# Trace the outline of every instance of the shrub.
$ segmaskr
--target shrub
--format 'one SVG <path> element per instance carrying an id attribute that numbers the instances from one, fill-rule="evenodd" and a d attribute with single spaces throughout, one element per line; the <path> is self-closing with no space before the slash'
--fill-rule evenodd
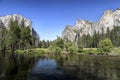
<path id="1" fill-rule="evenodd" d="M 62 52 L 62 49 L 59 47 L 55 47 L 55 53 L 59 54 L 60 53 Z"/>
<path id="2" fill-rule="evenodd" d="M 77 48 L 74 46 L 70 46 L 68 49 L 69 53 L 72 54 L 77 53 Z"/>
<path id="3" fill-rule="evenodd" d="M 113 46 L 111 40 L 108 38 L 105 39 L 100 41 L 99 44 L 98 50 L 101 52 L 110 52 L 113 48 Z"/>
<path id="4" fill-rule="evenodd" d="M 78 47 L 78 51 L 79 53 L 83 52 L 83 47 Z"/>
<path id="5" fill-rule="evenodd" d="M 48 50 L 49 50 L 50 54 L 52 52 L 53 53 L 57 53 L 57 54 L 62 52 L 62 49 L 60 47 L 56 46 L 50 46 Z"/>

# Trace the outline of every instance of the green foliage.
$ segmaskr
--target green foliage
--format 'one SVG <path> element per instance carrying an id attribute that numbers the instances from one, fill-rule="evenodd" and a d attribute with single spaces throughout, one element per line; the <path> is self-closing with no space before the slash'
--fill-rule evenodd
<path id="1" fill-rule="evenodd" d="M 28 27 L 23 27 L 23 24 L 21 28 L 20 29 L 20 25 L 19 27 L 17 21 L 13 22 L 14 21 L 11 21 L 9 33 L 9 44 L 10 48 L 12 51 L 16 49 L 26 49 L 30 48 L 33 44 L 33 38 L 31 34 L 30 33 L 30 28 Z"/>
<path id="2" fill-rule="evenodd" d="M 77 44 L 78 42 L 78 47 L 89 48 L 98 48 L 99 42 L 100 41 L 106 38 L 109 38 L 112 42 L 115 47 L 119 47 L 120 45 L 120 26 L 114 26 L 114 27 L 111 31 L 108 27 L 105 34 L 105 32 L 103 27 L 102 26 L 101 32 L 94 31 L 93 37 L 92 35 L 91 37 L 88 33 L 87 35 L 85 34 L 84 34 L 79 38 Z"/>
<path id="3" fill-rule="evenodd" d="M 79 53 L 83 52 L 83 47 L 78 47 L 78 51 Z"/>
<path id="4" fill-rule="evenodd" d="M 120 55 L 120 47 L 114 47 L 111 52 L 110 55 Z"/>
<path id="5" fill-rule="evenodd" d="M 17 49 L 27 49 L 33 46 L 33 40 L 34 40 L 32 35 L 31 34 L 30 28 L 28 27 L 24 27 L 24 25 L 22 25 L 22 27 L 19 26 L 17 21 L 14 21 L 14 23 L 11 19 L 10 27 L 11 28 L 7 29 L 3 26 L 0 30 L 0 47 L 1 51 L 5 52 L 7 50 L 11 50 L 13 52 Z"/>
<path id="6" fill-rule="evenodd" d="M 50 46 L 52 43 L 52 41 L 46 40 L 48 41 L 43 40 L 39 42 L 39 47 L 42 48 L 46 48 L 50 47 Z"/>
<path id="7" fill-rule="evenodd" d="M 97 48 L 85 48 L 84 51 L 85 54 L 93 55 L 97 55 L 99 52 Z"/>
<path id="8" fill-rule="evenodd" d="M 111 40 L 109 38 L 105 38 L 107 39 L 102 40 L 99 42 L 99 46 L 98 50 L 101 52 L 110 52 L 112 50 L 113 46 Z"/>
<path id="9" fill-rule="evenodd" d="M 53 44 L 49 47 L 49 51 L 54 52 L 52 53 L 57 53 L 57 54 L 62 52 L 64 48 L 64 40 L 62 38 L 58 37 L 57 38 L 54 42 L 53 40 Z"/>
<path id="10" fill-rule="evenodd" d="M 57 38 L 55 41 L 55 45 L 61 48 L 62 49 L 64 49 L 64 40 L 62 38 L 58 37 Z"/>
<path id="11" fill-rule="evenodd" d="M 67 39 L 64 41 L 64 47 L 65 51 L 69 52 L 71 54 L 77 53 L 77 48 L 74 43 Z"/>
<path id="12" fill-rule="evenodd" d="M 21 34 L 20 39 L 21 37 L 20 42 L 21 48 L 24 49 L 30 48 L 33 44 L 33 38 L 31 34 L 30 35 L 30 31 L 29 27 L 25 27 L 22 31 L 21 29 Z"/>
<path id="13" fill-rule="evenodd" d="M 82 31 L 83 30 L 76 31 L 77 35 L 79 36 L 76 41 L 78 40 L 78 42 L 76 42 L 76 46 L 74 43 L 67 39 L 63 40 L 63 39 L 59 37 L 58 36 L 56 40 L 52 41 L 53 42 L 46 40 L 48 41 L 42 40 L 44 41 L 40 41 L 39 46 L 41 48 L 48 48 L 49 46 L 49 50 L 56 53 L 68 52 L 71 53 L 77 53 L 77 51 L 80 53 L 84 52 L 83 48 L 96 48 L 100 47 L 99 48 L 98 50 L 101 52 L 110 52 L 113 46 L 112 47 L 112 42 L 115 47 L 119 47 L 120 45 L 120 28 L 119 26 L 115 26 L 111 31 L 108 27 L 106 33 L 104 33 L 104 31 L 103 26 L 101 32 L 94 31 L 94 32 L 93 36 L 90 36 L 90 34 L 83 34 L 82 36 L 78 33 Z M 5 53 L 7 49 L 8 50 L 15 51 L 17 49 L 22 49 L 26 50 L 34 46 L 34 39 L 32 35 L 31 36 L 31 31 L 29 27 L 25 27 L 24 24 L 24 20 L 20 26 L 19 26 L 17 21 L 14 21 L 14 23 L 11 19 L 11 22 L 9 30 L 7 30 L 4 26 L 1 30 L 0 28 L 0 50 Z M 96 51 L 91 50 L 86 50 L 86 52 L 88 51 L 88 53 L 96 53 L 97 51 L 95 50 Z"/>
<path id="14" fill-rule="evenodd" d="M 6 52 L 8 45 L 8 38 L 7 40 L 8 34 L 7 36 L 8 32 L 7 30 L 4 26 L 0 31 L 0 49 L 4 54 Z"/>
<path id="15" fill-rule="evenodd" d="M 15 50 L 15 53 L 18 54 L 25 54 L 31 56 L 44 56 L 47 52 L 48 54 L 48 50 L 47 49 L 39 48 L 35 48 L 33 49 L 21 50 Z"/>
<path id="16" fill-rule="evenodd" d="M 120 45 L 120 26 L 114 26 L 114 27 L 110 32 L 110 37 L 108 38 L 110 38 L 112 42 L 115 47 L 119 47 Z"/>
<path id="17" fill-rule="evenodd" d="M 64 41 L 64 47 L 67 52 L 68 50 L 68 48 L 73 45 L 75 44 L 73 43 L 69 40 L 65 40 L 67 41 Z"/>
<path id="18" fill-rule="evenodd" d="M 72 47 L 71 45 L 68 49 L 68 51 L 70 54 L 74 54 L 77 53 L 77 48 L 76 47 L 72 45 Z"/>
<path id="19" fill-rule="evenodd" d="M 10 35 L 8 37 L 9 41 L 8 42 L 10 47 L 9 47 L 13 52 L 18 46 L 18 45 L 20 37 L 20 31 L 17 21 L 13 22 L 14 21 L 11 21 L 9 33 L 8 35 Z"/>
<path id="20" fill-rule="evenodd" d="M 60 52 L 61 54 L 62 49 L 59 47 L 57 46 L 53 49 L 55 49 L 55 53 L 59 54 Z"/>
<path id="21" fill-rule="evenodd" d="M 68 54 L 68 52 L 73 54 L 74 53 L 78 52 L 77 51 L 77 49 L 73 42 L 72 42 L 69 40 L 68 39 L 64 40 L 62 38 L 58 37 L 57 38 L 55 41 L 54 40 L 51 46 L 49 48 L 50 51 L 54 53 L 58 53 L 67 52 Z"/>

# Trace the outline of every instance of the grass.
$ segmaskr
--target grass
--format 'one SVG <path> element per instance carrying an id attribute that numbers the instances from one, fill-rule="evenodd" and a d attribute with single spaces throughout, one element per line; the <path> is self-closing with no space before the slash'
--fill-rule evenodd
<path id="1" fill-rule="evenodd" d="M 54 53 L 52 51 L 46 48 L 32 48 L 34 49 L 20 50 L 16 50 L 15 53 L 22 54 L 24 54 L 32 56 L 46 56 L 50 54 L 48 53 Z M 112 56 L 116 55 L 120 55 L 120 47 L 116 47 L 118 48 L 114 48 L 110 53 L 100 52 L 99 52 L 97 48 L 84 48 L 82 52 L 78 53 L 79 54 L 92 55 L 107 55 L 105 54 L 114 55 Z M 66 53 L 67 53 L 67 52 L 66 51 Z"/>
<path id="2" fill-rule="evenodd" d="M 83 50 L 82 54 L 86 54 L 87 56 L 87 54 L 92 55 L 92 54 L 97 55 L 99 53 L 97 49 L 98 48 L 83 48 Z"/>
<path id="3" fill-rule="evenodd" d="M 96 55 L 114 55 L 112 56 L 116 55 L 120 55 L 120 47 L 117 47 L 113 48 L 111 52 L 101 52 L 97 50 L 99 49 L 95 48 L 84 48 L 82 54 L 89 54 L 93 55 L 91 54 Z"/>
<path id="4" fill-rule="evenodd" d="M 111 51 L 110 55 L 120 55 L 120 47 L 116 47 Z"/>
<path id="5" fill-rule="evenodd" d="M 48 54 L 48 49 L 42 48 L 32 48 L 34 49 L 21 50 L 16 50 L 15 53 L 20 54 L 24 54 L 32 56 L 42 56 L 46 54 L 47 52 Z"/>

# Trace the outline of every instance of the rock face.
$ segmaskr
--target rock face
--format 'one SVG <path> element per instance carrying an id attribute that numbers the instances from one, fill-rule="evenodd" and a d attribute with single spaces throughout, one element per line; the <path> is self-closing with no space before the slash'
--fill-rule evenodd
<path id="1" fill-rule="evenodd" d="M 78 33 L 80 37 L 81 36 L 84 34 L 90 34 L 92 36 L 94 33 L 94 31 L 99 32 L 103 31 L 101 30 L 103 29 L 106 34 L 107 27 L 108 28 L 111 30 L 112 30 L 114 26 L 120 26 L 120 9 L 118 8 L 119 9 L 114 10 L 116 11 L 106 10 L 103 15 L 98 22 L 92 22 L 84 20 L 80 20 L 80 19 L 75 22 L 77 23 L 73 26 L 67 26 L 63 32 L 62 33 L 62 37 L 65 38 L 66 38 L 72 41 L 76 41 L 77 36 L 78 38 Z"/>
<path id="2" fill-rule="evenodd" d="M 31 31 L 31 35 L 33 35 L 36 47 L 37 45 L 37 44 L 39 41 L 39 37 L 38 33 L 34 30 L 32 26 L 32 22 L 24 17 L 20 15 L 16 14 L 11 15 L 1 16 L 0 17 L 0 28 L 3 27 L 7 27 L 5 28 L 9 29 L 11 20 L 13 21 L 17 21 L 19 26 L 21 26 L 24 21 L 24 26 L 27 27 L 29 27 Z"/>

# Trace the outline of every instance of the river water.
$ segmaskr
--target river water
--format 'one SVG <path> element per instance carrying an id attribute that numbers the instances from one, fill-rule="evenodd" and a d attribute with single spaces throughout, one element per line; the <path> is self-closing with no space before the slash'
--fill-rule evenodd
<path id="1" fill-rule="evenodd" d="M 120 80 L 120 57 L 101 56 L 83 56 L 77 55 L 65 56 L 47 57 L 33 57 L 22 55 L 23 56 L 15 55 L 10 55 L 6 57 L 0 56 L 0 80 Z"/>

